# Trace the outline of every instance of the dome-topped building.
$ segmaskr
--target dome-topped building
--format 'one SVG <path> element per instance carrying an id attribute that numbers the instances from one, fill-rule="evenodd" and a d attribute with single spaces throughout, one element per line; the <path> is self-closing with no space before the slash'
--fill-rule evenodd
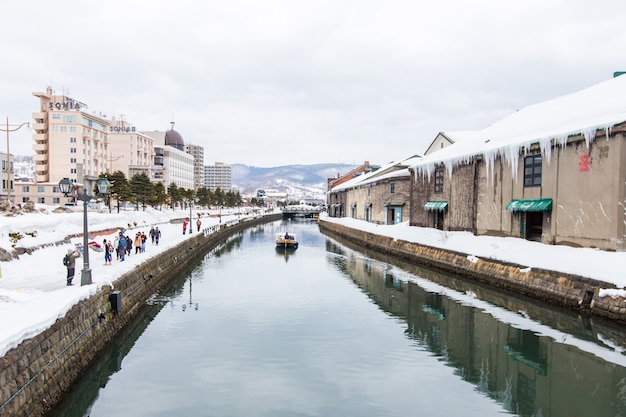
<path id="1" fill-rule="evenodd" d="M 171 146 L 175 148 L 184 152 L 185 150 L 185 145 L 182 136 L 178 132 L 174 130 L 174 124 L 172 121 L 172 129 L 166 132 L 165 137 L 165 146 Z"/>

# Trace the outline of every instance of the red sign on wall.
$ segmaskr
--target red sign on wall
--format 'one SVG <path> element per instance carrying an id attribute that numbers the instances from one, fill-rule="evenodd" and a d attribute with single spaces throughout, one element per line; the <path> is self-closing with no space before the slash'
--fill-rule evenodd
<path id="1" fill-rule="evenodd" d="M 590 155 L 581 155 L 579 158 L 579 172 L 586 172 L 590 170 L 590 163 L 591 165 Z"/>

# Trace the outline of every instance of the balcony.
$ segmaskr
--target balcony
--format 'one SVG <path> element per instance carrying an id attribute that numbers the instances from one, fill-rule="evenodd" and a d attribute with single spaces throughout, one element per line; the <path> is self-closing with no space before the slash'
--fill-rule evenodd
<path id="1" fill-rule="evenodd" d="M 33 135 L 33 139 L 36 141 L 47 141 L 48 139 L 47 134 L 43 133 L 34 133 Z"/>
<path id="2" fill-rule="evenodd" d="M 37 153 L 47 153 L 49 149 L 48 144 L 47 142 L 42 142 L 40 143 L 35 143 L 33 146 L 33 150 Z"/>
<path id="3" fill-rule="evenodd" d="M 41 174 L 38 172 L 36 176 L 36 180 L 38 183 L 45 182 L 49 182 L 49 176 L 47 172 Z"/>
<path id="4" fill-rule="evenodd" d="M 37 123 L 33 123 L 33 129 L 37 132 L 43 132 L 47 131 L 47 123 L 43 122 L 39 123 L 38 121 Z"/>
<path id="5" fill-rule="evenodd" d="M 47 164 L 48 160 L 48 153 L 38 154 L 37 153 L 33 155 L 33 161 L 36 163 L 42 163 Z"/>
<path id="6" fill-rule="evenodd" d="M 32 115 L 33 119 L 37 122 L 41 122 L 45 120 L 46 118 L 47 113 L 45 112 L 33 112 Z"/>

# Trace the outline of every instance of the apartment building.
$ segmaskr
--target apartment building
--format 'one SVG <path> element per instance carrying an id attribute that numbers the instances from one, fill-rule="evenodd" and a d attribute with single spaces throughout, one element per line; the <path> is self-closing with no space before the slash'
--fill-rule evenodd
<path id="1" fill-rule="evenodd" d="M 194 166 L 194 189 L 198 189 L 204 186 L 204 147 L 199 145 L 189 144 L 185 144 L 185 152 L 193 156 Z"/>
<path id="2" fill-rule="evenodd" d="M 154 144 L 155 140 L 150 136 L 138 131 L 133 124 L 127 121 L 122 115 L 120 118 L 112 117 L 109 129 L 109 133 L 108 137 L 109 141 L 108 154 L 106 160 L 108 164 L 106 171 L 109 172 L 122 171 L 130 180 L 135 174 L 144 173 L 152 180 L 155 175 L 154 161 L 155 157 Z"/>
<path id="3" fill-rule="evenodd" d="M 73 182 L 81 184 L 84 178 L 96 178 L 101 173 L 106 171 L 109 141 L 108 137 L 110 122 L 106 119 L 106 115 L 91 113 L 87 111 L 87 105 L 64 94 L 59 95 L 54 93 L 50 86 L 43 92 L 36 92 L 32 94 L 40 100 L 39 111 L 33 113 L 34 122 L 33 127 L 34 131 L 33 138 L 35 142 L 33 146 L 36 177 L 36 183 L 56 183 L 64 178 L 68 178 Z M 79 163 L 83 169 L 78 168 Z"/>
<path id="4" fill-rule="evenodd" d="M 215 162 L 214 165 L 206 165 L 204 171 L 204 185 L 213 191 L 219 187 L 223 191 L 231 191 L 232 187 L 232 167 L 221 162 Z"/>

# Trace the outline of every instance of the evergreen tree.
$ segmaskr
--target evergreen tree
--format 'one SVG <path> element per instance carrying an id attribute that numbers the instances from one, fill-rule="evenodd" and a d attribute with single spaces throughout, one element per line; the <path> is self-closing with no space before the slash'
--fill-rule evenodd
<path id="1" fill-rule="evenodd" d="M 202 187 L 197 190 L 196 195 L 198 199 L 198 205 L 204 207 L 208 207 L 211 203 L 211 191 L 205 187 Z"/>
<path id="2" fill-rule="evenodd" d="M 120 202 L 129 201 L 131 200 L 132 194 L 128 182 L 124 173 L 118 170 L 111 174 L 107 174 L 107 177 L 111 184 L 110 197 L 116 200 L 117 204 L 117 214 L 120 210 Z"/>
<path id="3" fill-rule="evenodd" d="M 174 182 L 168 186 L 168 193 L 170 201 L 171 208 L 174 209 L 175 205 L 180 201 L 182 196 L 179 191 L 179 189 Z"/>
<path id="4" fill-rule="evenodd" d="M 163 205 L 167 203 L 167 196 L 165 187 L 162 182 L 158 182 L 153 185 L 154 193 L 153 198 L 150 203 L 154 208 L 161 210 Z"/>
<path id="5" fill-rule="evenodd" d="M 220 189 L 222 188 L 218 187 L 215 190 L 215 204 L 218 206 L 224 206 L 225 204 L 225 193 Z"/>
<path id="6" fill-rule="evenodd" d="M 239 191 L 238 190 L 235 194 L 235 204 L 238 208 L 239 207 L 243 205 L 243 200 L 241 195 Z"/>
<path id="7" fill-rule="evenodd" d="M 141 172 L 142 173 L 135 174 L 131 179 L 130 184 L 130 188 L 133 194 L 133 196 L 137 204 L 137 210 L 139 209 L 139 205 L 141 205 L 143 210 L 145 210 L 147 204 L 149 204 L 154 198 L 154 189 L 152 184 L 149 178 L 145 173 Z"/>

